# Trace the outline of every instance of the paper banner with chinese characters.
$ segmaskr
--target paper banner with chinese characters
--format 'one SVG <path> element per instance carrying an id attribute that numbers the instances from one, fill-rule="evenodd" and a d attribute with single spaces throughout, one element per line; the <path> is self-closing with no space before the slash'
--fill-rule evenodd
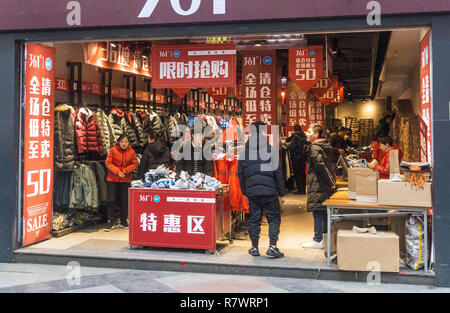
<path id="1" fill-rule="evenodd" d="M 298 124 L 301 126 L 302 130 L 306 131 L 309 126 L 309 117 L 308 96 L 305 92 L 300 89 L 296 84 L 289 80 L 288 83 L 286 105 L 287 131 L 288 137 L 294 133 L 294 125 Z"/>
<path id="2" fill-rule="evenodd" d="M 309 123 L 310 125 L 314 124 L 318 124 L 324 127 L 325 115 L 325 113 L 324 104 L 322 103 L 318 100 L 313 92 L 309 92 L 308 94 L 309 102 L 308 100 L 309 106 Z"/>
<path id="3" fill-rule="evenodd" d="M 265 50 L 263 51 L 242 51 L 243 93 L 243 123 L 245 127 L 256 121 L 262 121 L 268 125 L 268 133 L 270 133 L 270 125 L 277 125 L 277 97 L 276 92 L 277 88 L 276 83 L 277 76 L 276 59 L 276 50 Z"/>
<path id="4" fill-rule="evenodd" d="M 152 63 L 153 71 L 152 88 L 156 89 L 161 88 L 206 88 L 235 87 L 236 81 L 236 44 L 207 45 L 197 45 L 159 46 L 152 47 Z"/>
<path id="5" fill-rule="evenodd" d="M 207 91 L 208 93 L 215 101 L 220 102 L 224 101 L 230 94 L 232 92 L 232 88 L 228 87 L 224 87 L 222 88 L 208 88 Z"/>
<path id="6" fill-rule="evenodd" d="M 333 82 L 329 88 L 323 93 L 319 94 L 316 91 L 315 94 L 318 100 L 326 106 L 327 106 L 333 102 L 337 95 L 339 90 L 339 86 L 338 77 L 336 74 L 333 78 Z"/>
<path id="7" fill-rule="evenodd" d="M 23 245 L 26 246 L 50 237 L 52 222 L 53 176 L 54 123 L 55 75 L 55 49 L 37 44 L 26 44 L 25 82 L 24 141 L 24 174 L 23 201 L 24 223 L 23 228 L 24 234 Z"/>
<path id="8" fill-rule="evenodd" d="M 332 107 L 335 108 L 340 104 L 343 102 L 344 98 L 344 87 L 342 83 L 339 83 L 338 93 L 337 91 L 336 96 L 333 100 L 331 104 Z"/>
<path id="9" fill-rule="evenodd" d="M 293 48 L 289 49 L 289 78 L 300 87 L 303 91 L 308 92 L 320 79 L 324 77 L 323 62 L 323 46 L 309 46 L 305 48 Z"/>
<path id="10" fill-rule="evenodd" d="M 427 161 L 431 163 L 431 143 L 432 138 L 431 134 L 432 130 L 431 123 L 431 74 L 430 67 L 431 55 L 431 51 L 430 32 L 428 32 L 423 39 L 420 44 L 420 77 L 421 99 L 421 116 L 427 127 Z"/>
<path id="11" fill-rule="evenodd" d="M 132 43 L 128 42 L 120 42 L 116 43 L 106 42 L 90 42 L 88 43 L 84 43 L 84 59 L 85 63 L 104 68 L 117 70 L 130 73 L 151 77 L 151 68 L 149 62 L 150 56 L 144 53 L 144 47 L 131 47 Z"/>

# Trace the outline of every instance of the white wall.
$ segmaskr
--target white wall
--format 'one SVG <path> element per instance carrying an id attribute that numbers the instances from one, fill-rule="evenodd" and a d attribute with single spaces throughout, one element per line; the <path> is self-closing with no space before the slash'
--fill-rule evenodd
<path id="1" fill-rule="evenodd" d="M 369 99 L 367 102 L 357 101 L 351 102 L 345 101 L 336 108 L 336 118 L 341 119 L 345 117 L 356 117 L 358 120 L 363 119 L 373 119 L 376 127 L 380 118 L 381 119 L 385 110 L 385 99 L 377 99 L 373 101 Z"/>

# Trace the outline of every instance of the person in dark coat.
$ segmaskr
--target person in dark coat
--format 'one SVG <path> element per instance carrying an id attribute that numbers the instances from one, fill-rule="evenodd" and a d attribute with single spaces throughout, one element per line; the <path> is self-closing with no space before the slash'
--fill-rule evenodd
<path id="1" fill-rule="evenodd" d="M 396 111 L 392 112 L 389 112 L 385 113 L 383 117 L 379 120 L 379 124 L 375 137 L 376 138 L 386 137 L 389 136 L 390 130 L 390 126 L 392 123 L 396 115 Z"/>
<path id="2" fill-rule="evenodd" d="M 297 187 L 297 194 L 306 194 L 306 157 L 304 149 L 306 144 L 307 139 L 305 134 L 301 128 L 297 123 L 294 127 L 295 133 L 286 140 L 287 144 L 287 149 L 290 153 L 291 158 L 293 166 L 294 174 Z"/>
<path id="3" fill-rule="evenodd" d="M 149 130 L 148 135 L 148 143 L 144 151 L 138 170 L 138 179 L 145 179 L 145 173 L 151 169 L 155 169 L 159 166 L 162 165 L 169 169 L 170 165 L 170 149 L 156 137 L 156 134 L 151 130 Z"/>
<path id="4" fill-rule="evenodd" d="M 267 143 L 267 138 L 264 129 L 266 129 L 266 124 L 262 122 L 255 122 L 251 124 L 251 135 L 239 157 L 238 166 L 238 175 L 241 189 L 244 196 L 248 197 L 249 203 L 249 218 L 248 222 L 249 232 L 252 243 L 252 248 L 248 251 L 253 256 L 260 256 L 258 248 L 260 229 L 263 211 L 265 212 L 269 227 L 270 246 L 266 253 L 267 255 L 280 258 L 285 255 L 276 247 L 280 230 L 281 218 L 280 205 L 278 196 L 284 197 L 286 193 L 283 176 L 278 153 L 272 146 Z"/>
<path id="5" fill-rule="evenodd" d="M 336 189 L 336 179 L 334 171 L 334 165 L 332 160 L 334 153 L 333 149 L 328 140 L 324 139 L 323 129 L 319 128 L 315 128 L 309 138 L 311 144 L 308 149 L 307 156 L 308 163 L 307 184 L 308 188 L 307 199 L 307 211 L 313 213 L 314 221 L 314 238 L 312 242 L 303 245 L 304 248 L 323 249 L 323 235 L 327 230 L 327 212 L 323 202 L 330 198 L 334 193 Z"/>
<path id="6" fill-rule="evenodd" d="M 179 151 L 177 160 L 176 165 L 176 169 L 177 173 L 184 171 L 190 175 L 194 175 L 199 172 L 205 174 L 209 176 L 214 177 L 214 166 L 212 154 L 212 147 L 210 143 L 204 140 L 203 132 L 197 132 L 191 131 L 191 136 L 181 146 Z M 210 155 L 206 155 L 204 149 L 208 143 L 211 147 L 211 151 Z"/>

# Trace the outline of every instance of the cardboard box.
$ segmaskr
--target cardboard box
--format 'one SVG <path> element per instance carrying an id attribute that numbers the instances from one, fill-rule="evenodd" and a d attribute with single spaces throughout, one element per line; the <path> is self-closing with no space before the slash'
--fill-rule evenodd
<path id="1" fill-rule="evenodd" d="M 364 233 L 357 233 L 350 230 L 339 230 L 337 238 L 337 251 L 338 267 L 340 270 L 359 271 L 370 271 L 374 270 L 374 263 L 381 272 L 398 272 L 400 263 L 399 248 L 399 236 L 390 232 L 380 232 L 376 234 Z"/>
<path id="2" fill-rule="evenodd" d="M 378 204 L 383 205 L 404 206 L 432 208 L 432 200 L 431 183 L 425 183 L 423 189 L 413 186 L 408 182 L 392 182 L 386 179 L 382 179 L 378 181 Z"/>
<path id="3" fill-rule="evenodd" d="M 355 174 L 359 172 L 370 171 L 370 169 L 366 168 L 349 168 L 348 171 L 348 195 L 350 199 L 356 199 L 356 191 Z"/>
<path id="4" fill-rule="evenodd" d="M 370 170 L 369 171 L 355 172 L 356 197 L 356 201 L 361 202 L 377 203 L 378 187 L 377 182 L 379 178 L 379 172 Z"/>
<path id="5" fill-rule="evenodd" d="M 389 217 L 389 230 L 394 233 L 398 235 L 399 237 L 400 250 L 401 254 L 405 254 L 406 252 L 406 221 L 408 217 L 406 216 L 391 216 L 393 217 Z"/>
<path id="6" fill-rule="evenodd" d="M 361 228 L 364 227 L 364 221 L 360 220 L 342 220 L 344 221 L 339 221 L 332 224 L 331 231 L 330 230 L 331 238 L 331 248 L 330 252 L 331 256 L 335 255 L 336 253 L 337 237 L 337 232 L 340 230 L 352 230 L 354 225 Z M 327 237 L 327 233 L 323 233 L 324 254 L 326 258 L 327 256 L 327 243 L 328 245 Z M 356 212 L 351 212 L 354 213 Z"/>

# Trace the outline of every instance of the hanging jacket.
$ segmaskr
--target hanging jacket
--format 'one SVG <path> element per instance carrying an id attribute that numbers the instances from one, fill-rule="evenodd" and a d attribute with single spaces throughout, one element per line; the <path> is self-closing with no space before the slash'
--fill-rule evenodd
<path id="1" fill-rule="evenodd" d="M 191 175 L 195 175 L 196 173 L 194 170 L 196 162 L 197 164 L 198 172 L 205 174 L 212 177 L 214 176 L 214 165 L 213 160 L 209 160 L 205 158 L 203 153 L 203 149 L 205 146 L 204 142 L 201 149 L 202 151 L 202 156 L 199 161 L 194 159 L 195 150 L 190 140 L 185 143 L 186 144 L 181 145 L 179 152 L 181 159 L 176 162 L 176 169 L 177 173 L 184 171 L 188 172 Z M 187 154 L 186 158 L 183 156 L 184 148 L 191 150 Z"/>
<path id="2" fill-rule="evenodd" d="M 158 136 L 163 136 L 163 124 L 160 116 L 157 114 L 153 112 L 148 112 L 148 125 L 149 129 L 153 130 Z"/>
<path id="3" fill-rule="evenodd" d="M 58 208 L 64 208 L 68 207 L 70 200 L 70 195 L 72 188 L 71 184 L 72 180 L 72 172 L 55 172 L 54 177 L 53 192 L 54 206 Z"/>
<path id="4" fill-rule="evenodd" d="M 73 170 L 74 166 L 75 153 L 74 120 L 75 111 L 72 107 L 65 105 L 59 105 L 55 108 L 54 129 L 54 158 L 55 170 Z"/>
<path id="5" fill-rule="evenodd" d="M 108 117 L 111 126 L 113 131 L 114 142 L 112 142 L 111 147 L 112 148 L 113 147 L 115 143 L 117 143 L 119 137 L 123 134 L 122 124 L 122 120 L 124 117 L 124 113 L 120 110 L 116 109 L 112 109 Z"/>
<path id="6" fill-rule="evenodd" d="M 147 141 L 148 133 L 147 136 L 144 133 L 144 129 L 141 121 L 137 113 L 131 113 L 130 115 L 132 119 L 132 123 L 134 127 L 134 131 L 137 137 L 138 143 L 138 147 L 142 149 L 144 148 L 147 143 Z"/>
<path id="7" fill-rule="evenodd" d="M 322 210 L 326 210 L 326 207 L 321 204 L 332 196 L 335 191 L 332 187 L 336 185 L 336 178 L 334 170 L 335 166 L 333 162 L 334 153 L 334 149 L 326 139 L 319 139 L 308 147 L 307 158 L 308 162 L 307 177 L 307 211 Z"/>
<path id="8" fill-rule="evenodd" d="M 72 188 L 70 198 L 69 208 L 98 208 L 99 205 L 98 188 L 96 181 L 95 175 L 92 170 L 87 164 L 81 164 L 77 166 L 72 175 L 72 183 L 71 181 Z"/>
<path id="9" fill-rule="evenodd" d="M 138 179 L 145 179 L 145 174 L 148 170 L 152 169 L 156 169 L 158 166 L 163 165 L 167 168 L 171 167 L 170 166 L 170 157 L 171 159 L 170 149 L 159 140 L 157 140 L 152 143 L 148 144 L 145 149 L 138 169 Z"/>
<path id="10" fill-rule="evenodd" d="M 143 136 L 145 139 L 144 147 L 147 143 L 148 136 L 149 130 L 149 119 L 148 114 L 144 111 L 139 111 L 135 113 L 140 122 L 142 126 L 143 130 Z"/>
<path id="11" fill-rule="evenodd" d="M 236 158 L 231 161 L 226 161 L 230 163 L 229 168 L 228 183 L 230 190 L 230 201 L 231 209 L 234 211 L 240 211 L 243 199 L 243 195 L 241 190 L 238 172 L 238 159 Z"/>
<path id="12" fill-rule="evenodd" d="M 95 116 L 92 111 L 86 108 L 82 108 L 76 111 L 74 122 L 75 139 L 77 144 L 77 148 L 78 154 L 81 154 L 89 152 L 93 152 L 97 153 L 102 154 L 103 150 L 103 145 L 101 133 Z"/>
<path id="13" fill-rule="evenodd" d="M 286 193 L 280 160 L 277 164 L 271 165 L 272 158 L 265 160 L 262 159 L 260 154 L 261 150 L 265 154 L 272 154 L 273 147 L 268 144 L 266 140 L 255 140 L 258 142 L 256 146 L 250 145 L 251 139 L 246 144 L 244 154 L 240 156 L 238 167 L 238 173 L 241 190 L 243 195 L 247 197 L 276 196 L 284 197 Z M 249 158 L 251 157 L 255 160 Z"/>
<path id="14" fill-rule="evenodd" d="M 122 150 L 118 143 L 111 148 L 110 154 L 109 153 L 105 163 L 108 171 L 107 181 L 116 182 L 131 182 L 131 174 L 138 164 L 135 151 L 129 146 L 126 150 Z M 125 177 L 118 176 L 122 173 L 125 174 Z"/>
<path id="15" fill-rule="evenodd" d="M 108 154 L 112 146 L 115 142 L 113 131 L 110 121 L 105 113 L 102 109 L 98 109 L 95 113 L 96 118 L 99 126 L 102 138 L 103 146 L 103 154 Z"/>
<path id="16" fill-rule="evenodd" d="M 139 144 L 138 138 L 134 129 L 133 121 L 132 116 L 133 114 L 130 112 L 126 112 L 128 113 L 124 113 L 124 118 L 122 118 L 121 122 L 121 126 L 123 130 L 124 134 L 126 134 L 127 135 L 129 140 L 130 146 L 134 149 L 138 148 Z"/>

